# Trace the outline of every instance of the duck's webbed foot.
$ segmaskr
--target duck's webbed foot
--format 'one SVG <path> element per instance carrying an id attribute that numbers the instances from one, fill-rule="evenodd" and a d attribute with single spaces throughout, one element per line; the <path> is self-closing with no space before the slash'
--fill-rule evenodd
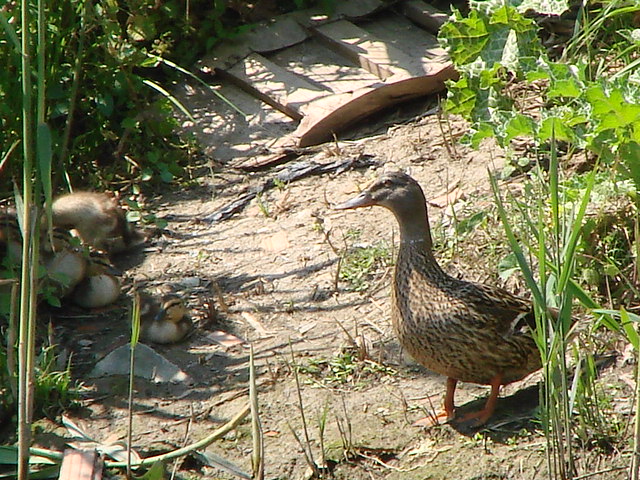
<path id="1" fill-rule="evenodd" d="M 491 379 L 491 391 L 484 408 L 482 410 L 475 412 L 471 412 L 456 420 L 456 424 L 465 424 L 472 428 L 478 427 L 486 423 L 493 414 L 495 409 L 502 382 L 502 375 L 500 373 Z"/>
<path id="2" fill-rule="evenodd" d="M 452 421 L 455 417 L 455 411 L 454 398 L 457 380 L 452 378 L 447 378 L 447 387 L 444 402 L 444 407 L 442 411 L 435 413 L 429 415 L 414 422 L 412 425 L 415 426 L 429 427 L 438 425 Z"/>

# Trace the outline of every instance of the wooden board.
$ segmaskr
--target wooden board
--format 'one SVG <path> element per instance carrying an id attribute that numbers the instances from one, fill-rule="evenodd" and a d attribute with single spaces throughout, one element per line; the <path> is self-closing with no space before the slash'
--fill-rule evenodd
<path id="1" fill-rule="evenodd" d="M 347 21 L 337 21 L 318 27 L 312 28 L 312 32 L 329 47 L 383 80 L 393 76 L 399 80 L 425 74 L 422 62 L 400 50 L 391 44 L 383 41 L 369 34 L 364 30 Z"/>
<path id="2" fill-rule="evenodd" d="M 444 64 L 438 69 L 434 67 L 431 74 L 419 77 L 408 78 L 382 86 L 368 87 L 349 94 L 345 94 L 326 97 L 306 106 L 305 115 L 297 129 L 292 135 L 296 139 L 298 147 L 304 147 L 331 140 L 333 135 L 349 127 L 371 115 L 393 104 L 439 92 L 445 90 L 445 81 L 457 77 L 457 73 L 451 64 Z"/>
<path id="3" fill-rule="evenodd" d="M 63 455 L 63 459 L 59 475 L 59 480 L 102 480 L 103 460 L 95 450 L 84 450 L 66 449 Z"/>
<path id="4" fill-rule="evenodd" d="M 456 78 L 457 74 L 433 34 L 447 17 L 421 0 L 407 0 L 399 2 L 383 2 L 379 0 L 351 0 L 332 16 L 309 10 L 283 16 L 231 43 L 217 48 L 215 54 L 201 61 L 202 70 L 214 71 L 225 83 L 232 83 L 251 96 L 287 115 L 298 125 L 293 133 L 279 138 L 265 147 L 264 164 L 290 158 L 293 150 L 329 140 L 348 127 L 393 104 L 443 91 L 446 80 Z M 262 160 L 253 158 L 244 164 L 249 168 L 260 168 Z"/>
<path id="5" fill-rule="evenodd" d="M 418 25 L 424 28 L 434 34 L 437 34 L 440 28 L 448 19 L 448 15 L 437 10 L 437 9 L 421 0 L 408 0 L 400 3 L 400 12 Z"/>
<path id="6" fill-rule="evenodd" d="M 301 77 L 282 68 L 260 55 L 253 53 L 228 70 L 217 71 L 243 89 L 294 119 L 301 120 L 304 116 L 300 111 L 301 106 L 330 94 L 330 92 L 308 82 Z"/>
<path id="7" fill-rule="evenodd" d="M 380 81 L 377 76 L 363 69 L 354 63 L 346 60 L 343 56 L 330 49 L 315 38 L 311 38 L 304 42 L 276 53 L 270 57 L 274 62 L 291 72 L 306 79 L 310 83 L 320 85 L 335 94 L 350 92 L 372 85 Z"/>

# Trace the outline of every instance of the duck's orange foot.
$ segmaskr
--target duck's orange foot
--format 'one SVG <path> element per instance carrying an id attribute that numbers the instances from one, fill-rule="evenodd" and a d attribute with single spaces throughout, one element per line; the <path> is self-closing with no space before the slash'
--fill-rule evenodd
<path id="1" fill-rule="evenodd" d="M 448 412 L 443 410 L 443 411 L 436 413 L 435 412 L 423 418 L 419 419 L 412 423 L 412 426 L 419 427 L 431 427 L 447 423 L 451 421 L 455 418 L 455 412 Z"/>
<path id="2" fill-rule="evenodd" d="M 466 427 L 473 428 L 479 427 L 485 424 L 493 414 L 495 410 L 500 388 L 502 381 L 502 375 L 500 374 L 491 379 L 491 392 L 483 409 L 476 412 L 471 412 L 463 416 L 459 419 L 456 419 L 456 423 L 460 425 L 464 424 Z"/>
<path id="3" fill-rule="evenodd" d="M 456 418 L 456 425 L 463 425 L 469 428 L 477 428 L 485 424 L 489 419 L 492 415 L 494 410 L 493 408 L 487 409 L 485 406 L 485 409 L 475 412 L 471 412 L 466 414 L 459 418 Z"/>
<path id="4" fill-rule="evenodd" d="M 447 380 L 447 388 L 445 396 L 443 410 L 437 413 L 432 413 L 428 416 L 418 420 L 412 424 L 413 426 L 430 427 L 450 422 L 455 418 L 455 411 L 454 396 L 457 380 L 450 377 Z"/>

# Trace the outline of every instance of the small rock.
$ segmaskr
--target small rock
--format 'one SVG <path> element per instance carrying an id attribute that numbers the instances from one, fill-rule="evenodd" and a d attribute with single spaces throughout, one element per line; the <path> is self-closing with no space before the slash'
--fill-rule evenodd
<path id="1" fill-rule="evenodd" d="M 189 288 L 194 288 L 200 286 L 201 281 L 199 277 L 187 277 L 182 279 L 176 283 L 182 287 Z"/>
<path id="2" fill-rule="evenodd" d="M 158 383 L 164 382 L 185 383 L 190 382 L 190 377 L 176 365 L 171 362 L 151 348 L 144 344 L 139 343 L 135 349 L 135 375 L 152 381 Z M 130 364 L 130 345 L 127 344 L 117 348 L 96 364 L 90 375 L 92 377 L 99 377 L 109 375 L 128 375 Z"/>

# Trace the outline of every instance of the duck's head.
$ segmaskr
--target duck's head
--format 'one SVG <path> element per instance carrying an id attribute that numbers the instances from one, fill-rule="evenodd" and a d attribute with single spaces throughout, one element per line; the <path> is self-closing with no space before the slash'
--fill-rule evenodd
<path id="1" fill-rule="evenodd" d="M 51 231 L 51 235 L 48 235 L 44 230 L 42 241 L 43 249 L 45 253 L 55 253 L 64 251 L 75 252 L 80 254 L 84 253 L 84 249 L 79 238 L 71 234 L 71 231 L 58 227 L 54 227 Z"/>
<path id="2" fill-rule="evenodd" d="M 348 201 L 333 207 L 337 209 L 351 209 L 372 206 L 383 206 L 394 212 L 398 212 L 404 210 L 417 204 L 421 206 L 425 205 L 425 198 L 421 188 L 417 182 L 410 176 L 402 172 L 396 171 L 392 172 L 385 172 L 379 178 L 368 184 L 360 194 Z"/>
<path id="3" fill-rule="evenodd" d="M 97 250 L 91 250 L 89 254 L 89 260 L 87 268 L 87 272 L 88 276 L 104 275 L 117 276 L 122 275 L 122 272 L 115 267 L 110 261 L 109 258 L 105 252 Z"/>
<path id="4" fill-rule="evenodd" d="M 384 173 L 376 180 L 371 183 L 358 195 L 350 200 L 334 207 L 339 210 L 350 209 L 372 206 L 382 206 L 393 212 L 400 226 L 401 236 L 401 241 L 411 243 L 420 242 L 429 251 L 432 244 L 427 213 L 426 200 L 423 192 L 418 182 L 404 172 L 394 171 Z"/>
<path id="5" fill-rule="evenodd" d="M 181 298 L 175 295 L 165 295 L 163 298 L 162 303 L 159 310 L 156 314 L 154 318 L 155 321 L 165 321 L 173 323 L 177 323 L 179 322 L 188 315 L 188 311 Z"/>

